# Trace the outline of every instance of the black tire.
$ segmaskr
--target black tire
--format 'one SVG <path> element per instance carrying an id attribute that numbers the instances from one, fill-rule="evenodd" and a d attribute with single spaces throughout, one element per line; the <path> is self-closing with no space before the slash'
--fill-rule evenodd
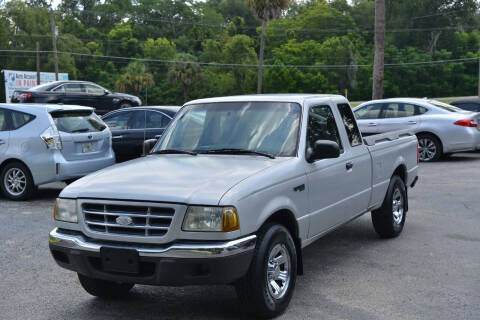
<path id="1" fill-rule="evenodd" d="M 5 197 L 11 200 L 18 201 L 22 201 L 27 200 L 32 197 L 35 191 L 35 187 L 33 179 L 31 174 L 29 170 L 25 165 L 20 162 L 11 162 L 6 165 L 1 171 L 0 176 L 0 188 L 2 192 Z M 11 174 L 15 175 L 15 172 L 18 172 L 17 178 L 18 184 L 20 189 L 12 189 L 12 185 L 7 182 L 11 178 Z"/>
<path id="2" fill-rule="evenodd" d="M 407 194 L 405 185 L 402 179 L 398 176 L 394 175 L 390 181 L 386 196 L 382 205 L 379 209 L 372 211 L 371 215 L 374 228 L 378 235 L 383 238 L 390 238 L 397 237 L 403 230 L 406 218 L 408 206 Z M 398 199 L 400 196 L 401 203 L 398 205 Z M 401 206 L 402 209 L 401 214 L 401 219 L 399 214 Z M 397 206 L 394 205 L 394 201 L 397 201 Z"/>
<path id="3" fill-rule="evenodd" d="M 283 313 L 287 308 L 293 294 L 296 282 L 297 268 L 297 256 L 295 244 L 288 230 L 283 226 L 276 224 L 268 224 L 261 229 L 258 235 L 257 243 L 252 262 L 246 276 L 239 280 L 235 285 L 238 298 L 245 309 L 250 315 L 263 318 L 270 318 L 275 317 Z M 276 298 L 267 284 L 268 274 L 268 268 L 267 264 L 271 255 L 279 258 L 282 254 L 289 262 L 287 273 L 289 273 L 289 280 L 283 291 L 277 291 L 277 293 L 283 293 Z M 280 272 L 285 272 L 287 266 L 284 262 L 271 267 L 271 275 L 277 277 Z M 286 282 L 280 282 L 281 289 Z M 276 250 L 280 250 L 279 255 L 275 255 Z M 288 255 L 283 253 L 288 251 Z M 280 284 L 274 280 L 278 285 Z"/>
<path id="4" fill-rule="evenodd" d="M 121 298 L 128 296 L 130 291 L 134 285 L 129 283 L 120 283 L 104 280 L 91 278 L 78 273 L 78 277 L 81 284 L 85 291 L 94 296 L 106 299 L 110 299 Z"/>
<path id="5" fill-rule="evenodd" d="M 427 133 L 417 134 L 417 137 L 419 142 L 420 152 L 420 161 L 425 162 L 433 162 L 438 160 L 442 156 L 443 152 L 442 144 L 439 139 L 435 136 Z M 433 152 L 433 155 L 430 153 Z"/>
<path id="6" fill-rule="evenodd" d="M 119 109 L 123 109 L 132 107 L 132 104 L 130 102 L 126 101 L 122 101 L 119 105 Z"/>

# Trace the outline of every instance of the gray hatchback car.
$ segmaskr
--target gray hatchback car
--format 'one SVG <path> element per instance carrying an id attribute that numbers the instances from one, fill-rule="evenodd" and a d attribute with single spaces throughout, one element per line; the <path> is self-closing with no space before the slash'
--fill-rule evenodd
<path id="1" fill-rule="evenodd" d="M 4 196 L 13 200 L 24 200 L 29 198 L 35 190 L 36 186 L 55 181 L 70 181 L 111 165 L 115 163 L 115 157 L 112 147 L 112 139 L 111 132 L 102 120 L 94 113 L 92 108 L 78 106 L 31 104 L 26 105 L 18 104 L 0 104 L 0 188 Z"/>

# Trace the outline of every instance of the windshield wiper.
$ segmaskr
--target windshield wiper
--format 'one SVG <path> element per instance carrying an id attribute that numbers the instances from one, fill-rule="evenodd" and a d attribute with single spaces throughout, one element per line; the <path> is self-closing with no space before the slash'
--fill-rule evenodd
<path id="1" fill-rule="evenodd" d="M 80 128 L 82 129 L 77 129 L 70 132 L 73 133 L 79 133 L 88 132 L 91 130 L 87 128 Z"/>
<path id="2" fill-rule="evenodd" d="M 186 154 L 194 156 L 195 156 L 198 154 L 195 152 L 183 150 L 171 149 L 166 149 L 164 150 L 160 150 L 149 153 L 152 154 Z"/>
<path id="3" fill-rule="evenodd" d="M 200 153 L 211 154 L 249 154 L 258 155 L 270 158 L 271 159 L 275 159 L 275 156 L 271 154 L 263 152 L 256 151 L 244 149 L 230 148 L 221 148 L 223 149 L 218 149 L 201 151 Z"/>

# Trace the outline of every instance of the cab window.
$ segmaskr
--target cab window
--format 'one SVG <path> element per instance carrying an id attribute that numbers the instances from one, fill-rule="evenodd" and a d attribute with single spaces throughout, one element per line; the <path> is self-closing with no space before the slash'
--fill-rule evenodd
<path id="1" fill-rule="evenodd" d="M 310 108 L 309 113 L 308 123 L 307 130 L 307 149 L 312 148 L 317 140 L 327 140 L 336 142 L 339 146 L 342 151 L 342 145 L 338 129 L 336 124 L 334 115 L 330 107 L 326 105 L 321 105 Z"/>

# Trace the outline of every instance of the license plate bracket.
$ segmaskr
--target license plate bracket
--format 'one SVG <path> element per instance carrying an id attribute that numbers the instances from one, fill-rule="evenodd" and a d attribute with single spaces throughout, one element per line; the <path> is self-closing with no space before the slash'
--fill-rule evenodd
<path id="1" fill-rule="evenodd" d="M 93 151 L 94 142 L 93 144 L 93 142 L 89 142 L 87 143 L 83 143 L 82 146 L 82 153 L 88 153 Z"/>
<path id="2" fill-rule="evenodd" d="M 139 274 L 139 256 L 138 251 L 130 249 L 125 249 L 105 247 L 101 247 L 100 252 L 103 270 L 107 272 L 112 272 L 134 274 Z"/>

